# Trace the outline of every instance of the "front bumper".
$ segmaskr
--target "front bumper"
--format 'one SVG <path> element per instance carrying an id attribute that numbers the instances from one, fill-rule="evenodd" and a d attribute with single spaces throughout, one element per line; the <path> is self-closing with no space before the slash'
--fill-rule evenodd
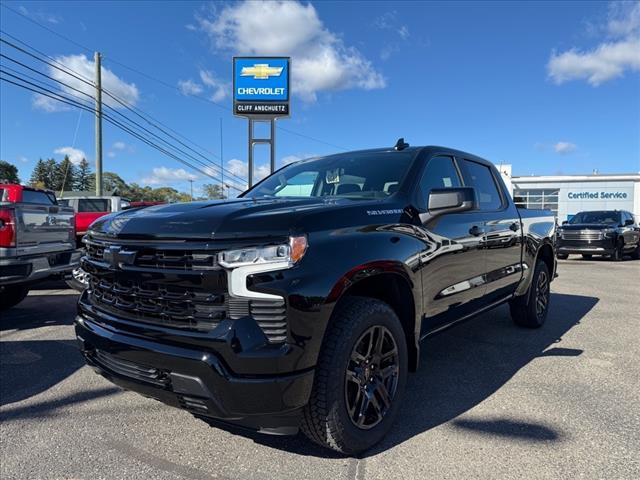
<path id="1" fill-rule="evenodd" d="M 308 401 L 313 383 L 313 369 L 279 374 L 238 374 L 233 372 L 218 350 L 224 350 L 232 346 L 242 349 L 242 344 L 249 345 L 252 328 L 245 325 L 254 320 L 249 318 L 226 322 L 216 329 L 217 335 L 211 337 L 208 347 L 194 345 L 188 346 L 146 338 L 105 323 L 81 309 L 74 325 L 81 350 L 88 364 L 107 379 L 124 388 L 158 400 L 169 405 L 187 410 L 197 415 L 268 433 L 291 434 L 297 432 L 302 408 Z M 284 350 L 274 350 L 271 355 L 256 358 L 262 365 L 271 364 L 275 370 L 285 355 Z"/>
<path id="2" fill-rule="evenodd" d="M 39 281 L 51 276 L 63 274 L 71 271 L 74 267 L 78 265 L 81 255 L 79 250 L 66 251 L 51 253 L 44 255 L 9 258 L 0 259 L 0 285 L 29 283 Z"/>
<path id="3" fill-rule="evenodd" d="M 613 253 L 615 248 L 615 244 L 611 239 L 595 240 L 588 241 L 586 240 L 563 240 L 559 239 L 557 246 L 557 253 L 562 254 L 581 254 L 604 255 L 609 255 Z"/>

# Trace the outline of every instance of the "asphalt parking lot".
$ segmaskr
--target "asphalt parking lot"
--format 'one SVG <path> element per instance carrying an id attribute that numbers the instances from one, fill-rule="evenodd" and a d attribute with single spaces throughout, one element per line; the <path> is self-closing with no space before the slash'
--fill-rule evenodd
<path id="1" fill-rule="evenodd" d="M 273 437 L 235 433 L 213 428 L 184 412 L 117 388 L 84 366 L 75 345 L 72 323 L 77 295 L 62 284 L 43 285 L 17 307 L 3 314 L 0 323 L 0 478 L 7 479 L 159 478 L 164 479 L 254 479 L 577 478 L 640 479 L 640 356 L 638 298 L 640 291 L 640 261 L 587 261 L 573 257 L 560 263 L 558 279 L 554 282 L 551 313 L 543 330 L 527 331 L 512 325 L 506 306 L 448 331 L 423 343 L 420 371 L 410 377 L 403 415 L 399 418 L 390 437 L 360 458 L 345 458 L 314 446 L 302 437 Z"/>

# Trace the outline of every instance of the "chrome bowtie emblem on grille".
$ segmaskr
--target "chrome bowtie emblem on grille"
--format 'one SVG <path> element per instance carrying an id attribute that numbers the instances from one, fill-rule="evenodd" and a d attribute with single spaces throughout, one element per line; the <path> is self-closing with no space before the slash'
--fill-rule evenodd
<path id="1" fill-rule="evenodd" d="M 135 260 L 136 252 L 132 251 L 123 250 L 121 246 L 113 246 L 113 245 L 104 249 L 103 258 L 105 262 L 109 264 L 112 269 L 116 269 L 121 268 L 122 265 L 133 265 Z"/>

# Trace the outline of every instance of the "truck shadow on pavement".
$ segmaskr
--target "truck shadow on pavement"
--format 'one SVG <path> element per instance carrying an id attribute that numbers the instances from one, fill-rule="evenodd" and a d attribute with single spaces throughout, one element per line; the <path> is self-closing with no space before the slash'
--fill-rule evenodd
<path id="1" fill-rule="evenodd" d="M 48 326 L 71 325 L 76 314 L 78 295 L 70 290 L 61 290 L 54 294 L 49 294 L 34 289 L 30 295 L 17 305 L 6 311 L 1 312 L 0 332 L 5 332 L 9 330 L 26 330 Z M 10 334 L 3 335 L 3 338 L 10 338 Z"/>
<path id="2" fill-rule="evenodd" d="M 74 373 L 82 367 L 84 363 L 74 340 L 46 340 L 30 341 L 26 340 L 14 341 L 7 341 L 3 340 L 0 347 L 0 364 L 2 381 L 0 383 L 0 406 L 24 400 L 47 390 Z"/>
<path id="3" fill-rule="evenodd" d="M 447 422 L 454 428 L 485 435 L 500 436 L 527 442 L 556 441 L 563 434 L 552 426 L 501 418 L 499 413 L 492 419 L 461 419 L 457 418 L 494 394 L 522 368 L 538 357 L 555 357 L 564 362 L 583 353 L 578 349 L 552 347 L 572 328 L 578 324 L 598 302 L 599 298 L 562 294 L 552 294 L 550 312 L 544 327 L 536 330 L 528 330 L 515 326 L 511 320 L 507 305 L 443 332 L 421 343 L 421 358 L 418 372 L 410 374 L 401 410 L 389 435 L 378 445 L 361 455 L 363 459 L 389 449 L 413 437 Z M 337 457 L 332 452 L 314 445 L 300 437 L 273 437 L 246 433 L 241 433 L 264 445 L 303 455 L 326 457 Z"/>

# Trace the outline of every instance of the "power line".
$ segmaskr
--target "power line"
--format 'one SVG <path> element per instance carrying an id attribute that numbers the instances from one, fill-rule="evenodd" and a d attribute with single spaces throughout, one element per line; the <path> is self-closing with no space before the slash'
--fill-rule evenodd
<path id="1" fill-rule="evenodd" d="M 25 85 L 0 76 L 0 80 L 31 91 L 68 105 L 78 108 L 83 109 L 95 114 L 95 109 L 87 105 L 33 83 L 20 78 L 5 71 L 0 72 L 6 75 L 9 75 L 26 84 Z M 219 182 L 220 179 L 182 159 L 165 148 L 153 142 L 143 135 L 117 120 L 109 114 L 103 114 L 106 121 L 115 126 L 128 133 L 151 147 L 208 177 Z M 240 191 L 244 191 L 231 183 L 230 187 Z"/>
<path id="2" fill-rule="evenodd" d="M 231 111 L 230 108 L 202 95 L 194 94 L 186 94 L 176 86 L 164 81 L 123 63 L 108 55 L 105 55 L 104 58 L 126 69 L 166 87 L 176 91 L 183 95 L 199 99 L 206 102 L 214 105 L 226 111 Z M 89 52 L 96 51 L 61 34 L 33 19 L 8 6 L 3 3 L 2 6 L 32 23 L 46 30 L 60 38 Z M 300 133 L 277 125 L 278 130 L 326 145 L 344 151 L 348 149 L 317 138 L 312 136 Z"/>
<path id="3" fill-rule="evenodd" d="M 171 138 L 198 155 L 210 164 L 207 168 L 221 169 L 236 180 L 245 183 L 243 179 L 222 166 L 219 166 L 200 153 L 161 128 L 148 119 L 149 118 L 162 125 L 176 134 L 193 144 L 217 157 L 215 153 L 209 151 L 193 142 L 153 117 L 139 109 L 129 104 L 104 88 L 100 88 L 103 92 L 144 120 Z M 77 72 L 65 66 L 59 67 L 25 50 L 6 40 L 0 38 L 0 41 L 24 53 L 85 83 L 95 88 L 94 84 L 88 79 Z M 59 80 L 44 74 L 19 62 L 4 55 L 0 54 L 4 57 L 29 69 L 41 75 L 63 84 L 67 87 L 88 96 L 93 99 L 93 97 Z M 41 55 L 60 65 L 56 60 L 15 37 L 8 34 L 0 29 L 0 31 L 5 35 L 9 36 L 16 41 L 37 52 Z M 104 103 L 107 107 L 112 108 L 108 104 Z"/>

